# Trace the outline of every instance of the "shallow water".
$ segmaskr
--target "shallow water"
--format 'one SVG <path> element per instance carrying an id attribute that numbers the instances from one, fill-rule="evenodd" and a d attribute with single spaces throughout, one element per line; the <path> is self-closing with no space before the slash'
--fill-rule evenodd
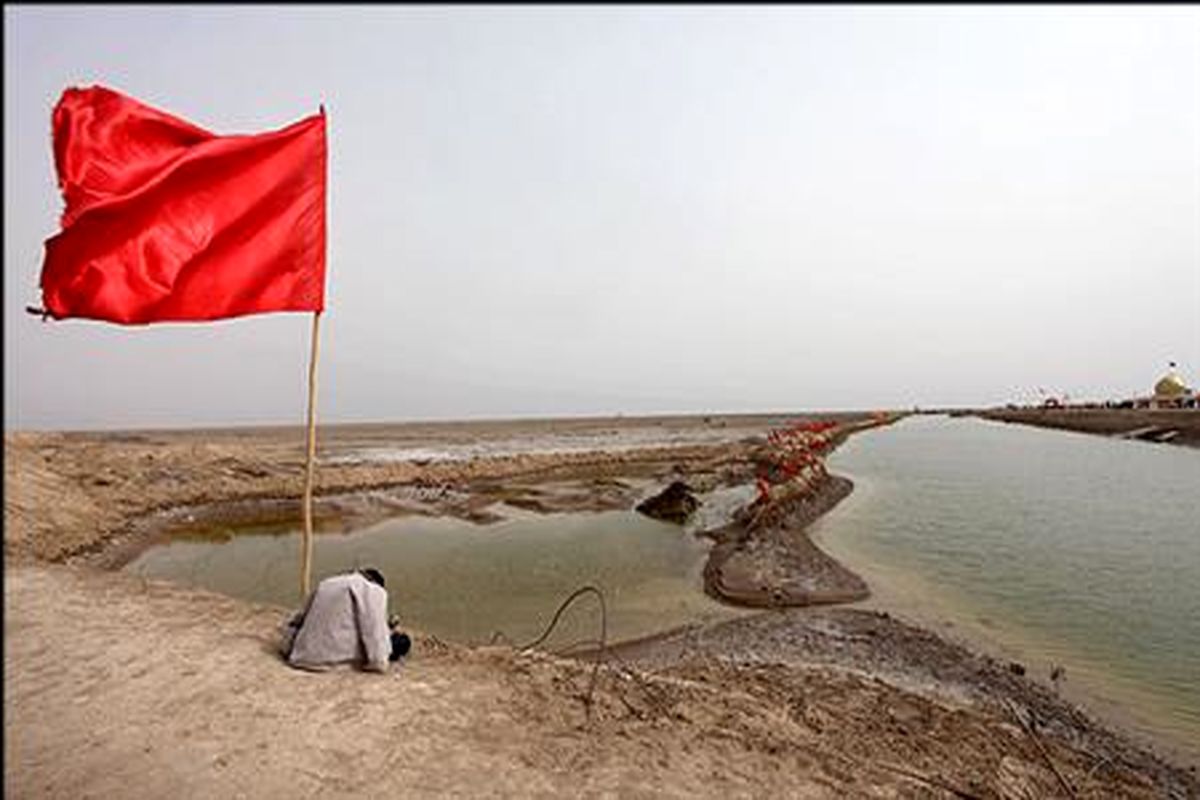
<path id="1" fill-rule="evenodd" d="M 920 616 L 943 617 L 967 634 L 996 641 L 1045 680 L 1053 663 L 1065 666 L 1067 685 L 1079 684 L 1115 702 L 1124 721 L 1160 740 L 1171 740 L 1190 752 L 1200 748 L 1200 451 L 964 418 L 912 417 L 893 426 L 854 436 L 830 458 L 830 469 L 855 479 L 856 493 L 812 529 L 822 548 L 861 573 L 886 602 L 898 601 Z"/>
<path id="2" fill-rule="evenodd" d="M 392 611 L 401 615 L 403 625 L 458 642 L 489 642 L 497 631 L 519 646 L 539 636 L 560 603 L 580 585 L 593 584 L 605 594 L 609 642 L 639 637 L 693 622 L 721 619 L 743 613 L 718 604 L 703 594 L 700 576 L 708 545 L 682 529 L 629 511 L 540 515 L 512 510 L 510 519 L 485 526 L 450 518 L 402 517 L 351 534 L 318 534 L 314 543 L 314 579 L 363 566 L 375 566 L 385 574 Z M 299 535 L 290 525 L 218 530 L 207 538 L 178 538 L 150 549 L 126 567 L 126 571 L 203 587 L 245 599 L 291 607 L 298 604 Z M 600 636 L 600 618 L 596 598 L 587 596 L 572 604 L 545 646 L 552 649 Z"/>

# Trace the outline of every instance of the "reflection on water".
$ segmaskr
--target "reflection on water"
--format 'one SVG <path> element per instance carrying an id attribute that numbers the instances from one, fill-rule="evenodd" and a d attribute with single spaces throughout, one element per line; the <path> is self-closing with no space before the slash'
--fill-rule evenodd
<path id="1" fill-rule="evenodd" d="M 708 546 L 677 527 L 629 511 L 614 512 L 519 516 L 486 527 L 450 518 L 400 517 L 348 535 L 319 534 L 314 543 L 314 579 L 362 566 L 376 566 L 385 574 L 392 610 L 400 614 L 406 626 L 460 642 L 488 642 L 498 630 L 517 645 L 533 639 L 542 631 L 563 599 L 582 584 L 594 584 L 606 594 L 609 641 L 647 635 L 691 622 L 727 618 L 739 613 L 711 600 L 702 592 L 700 574 Z M 125 570 L 203 587 L 241 598 L 291 607 L 298 605 L 299 534 L 289 528 L 262 527 L 223 531 L 225 542 L 181 537 L 146 551 Z M 599 636 L 598 604 L 587 596 L 574 603 L 545 646 L 552 649 Z"/>
<path id="2" fill-rule="evenodd" d="M 1106 692 L 1125 687 L 1150 731 L 1183 742 L 1200 742 L 1200 451 L 968 419 L 912 418 L 899 424 L 851 438 L 830 460 L 831 469 L 855 478 L 859 490 L 813 531 L 821 545 L 875 582 L 890 581 L 884 592 L 913 594 L 913 587 L 929 587 L 917 600 L 951 609 L 956 622 L 985 626 L 1031 660 L 1030 666 L 1044 678 L 1052 662 L 1066 665 L 1068 680 L 1091 679 Z"/>

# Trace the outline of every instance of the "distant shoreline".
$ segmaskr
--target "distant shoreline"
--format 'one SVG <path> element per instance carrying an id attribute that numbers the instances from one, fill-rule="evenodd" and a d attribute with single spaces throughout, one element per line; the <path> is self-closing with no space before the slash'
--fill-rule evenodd
<path id="1" fill-rule="evenodd" d="M 373 420 L 322 420 L 318 410 L 317 429 L 333 431 L 429 430 L 480 429 L 509 429 L 517 427 L 588 427 L 599 424 L 617 424 L 636 427 L 666 424 L 692 424 L 709 419 L 714 425 L 722 422 L 773 425 L 799 418 L 859 418 L 878 411 L 894 414 L 908 413 L 903 410 L 875 409 L 844 409 L 835 411 L 815 410 L 662 412 L 630 414 L 613 413 L 570 415 L 529 415 L 486 417 Z M 27 427 L 5 428 L 5 434 L 52 434 L 73 436 L 174 435 L 188 436 L 195 434 L 226 436 L 255 432 L 264 433 L 305 433 L 303 422 L 262 422 L 205 423 L 140 427 L 114 426 L 78 427 Z"/>
<path id="2" fill-rule="evenodd" d="M 1200 448 L 1200 409 L 1142 409 L 1031 408 L 1027 409 L 990 409 L 971 412 L 974 416 L 989 420 L 1101 435 L 1118 438 L 1127 437 L 1144 441 L 1156 441 L 1155 436 L 1171 436 L 1160 443 Z"/>

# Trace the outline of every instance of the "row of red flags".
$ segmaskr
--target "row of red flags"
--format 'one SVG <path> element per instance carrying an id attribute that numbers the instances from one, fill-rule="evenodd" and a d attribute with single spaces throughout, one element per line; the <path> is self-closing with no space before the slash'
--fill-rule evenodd
<path id="1" fill-rule="evenodd" d="M 60 232 L 46 242 L 41 284 L 45 314 L 56 319 L 85 318 L 124 324 L 210 320 L 275 311 L 323 311 L 326 255 L 326 128 L 324 111 L 278 130 L 252 135 L 218 135 L 109 89 L 95 86 L 66 89 L 53 111 L 53 150 L 58 181 L 65 203 Z"/>

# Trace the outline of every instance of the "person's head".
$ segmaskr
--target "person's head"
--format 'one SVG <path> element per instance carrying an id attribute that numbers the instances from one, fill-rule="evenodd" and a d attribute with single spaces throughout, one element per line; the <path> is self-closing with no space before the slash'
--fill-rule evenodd
<path id="1" fill-rule="evenodd" d="M 388 659 L 393 663 L 409 653 L 411 646 L 411 640 L 409 636 L 403 633 L 393 632 L 390 637 L 391 641 L 391 652 Z"/>
<path id="2" fill-rule="evenodd" d="M 384 577 L 380 571 L 372 567 L 370 567 L 359 570 L 365 578 L 381 587 L 385 587 L 385 581 Z"/>

